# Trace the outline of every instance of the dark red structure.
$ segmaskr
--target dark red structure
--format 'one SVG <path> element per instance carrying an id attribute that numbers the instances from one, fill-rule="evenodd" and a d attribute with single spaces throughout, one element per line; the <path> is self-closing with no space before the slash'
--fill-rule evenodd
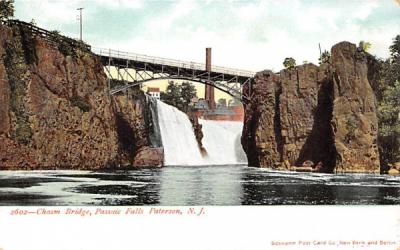
<path id="1" fill-rule="evenodd" d="M 207 102 L 210 110 L 214 110 L 215 108 L 215 102 L 214 91 L 214 87 L 210 85 L 206 84 L 205 87 L 205 99 Z M 211 48 L 206 48 L 206 69 L 205 69 L 209 74 L 211 71 Z"/>

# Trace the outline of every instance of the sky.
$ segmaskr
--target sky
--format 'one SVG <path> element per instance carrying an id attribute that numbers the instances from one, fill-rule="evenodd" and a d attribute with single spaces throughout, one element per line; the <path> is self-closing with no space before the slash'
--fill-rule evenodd
<path id="1" fill-rule="evenodd" d="M 400 33 L 400 0 L 324 0 L 229 1 L 221 1 L 205 0 L 201 1 L 179 0 L 174 1 L 112 0 L 15 0 L 16 18 L 30 22 L 34 18 L 38 26 L 51 30 L 57 30 L 68 36 L 77 38 L 79 34 L 78 8 L 83 6 L 83 40 L 94 47 L 107 48 L 136 53 L 196 62 L 205 62 L 205 47 L 212 47 L 212 64 L 220 66 L 256 71 L 267 69 L 278 71 L 282 69 L 282 62 L 287 57 L 293 57 L 299 65 L 305 61 L 317 63 L 319 55 L 319 42 L 323 50 L 330 50 L 333 44 L 346 40 L 357 44 L 360 40 L 369 41 L 372 45 L 370 52 L 381 58 L 389 57 L 388 48 L 396 35 Z"/>

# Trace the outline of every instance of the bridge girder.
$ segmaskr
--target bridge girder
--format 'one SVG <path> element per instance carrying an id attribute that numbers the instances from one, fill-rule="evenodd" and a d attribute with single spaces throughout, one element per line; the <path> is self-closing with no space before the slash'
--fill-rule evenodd
<path id="1" fill-rule="evenodd" d="M 100 55 L 101 61 L 109 78 L 112 80 L 124 84 L 110 90 L 110 94 L 115 94 L 125 90 L 145 83 L 154 80 L 184 80 L 196 82 L 212 86 L 222 91 L 243 102 L 249 101 L 251 97 L 251 86 L 247 87 L 248 93 L 243 93 L 243 87 L 246 85 L 251 85 L 252 77 L 202 70 L 194 68 L 165 65 L 157 62 L 152 63 Z M 117 70 L 117 80 L 110 71 L 110 67 L 115 67 Z M 122 70 L 132 79 L 124 79 L 120 72 Z M 128 71 L 133 69 L 135 72 L 135 78 Z"/>

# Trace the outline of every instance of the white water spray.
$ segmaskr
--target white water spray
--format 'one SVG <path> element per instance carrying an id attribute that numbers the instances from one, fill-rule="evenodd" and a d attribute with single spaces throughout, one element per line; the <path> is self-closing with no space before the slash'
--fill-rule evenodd
<path id="1" fill-rule="evenodd" d="M 241 164 L 248 163 L 240 143 L 240 137 L 242 129 L 242 122 L 220 121 L 198 120 L 202 126 L 203 136 L 202 143 L 207 152 L 207 156 L 202 156 L 196 140 L 192 125 L 186 114 L 171 106 L 157 100 L 157 105 L 158 121 L 160 129 L 161 138 L 164 149 L 164 165 L 181 165 L 185 166 Z"/>
<path id="2" fill-rule="evenodd" d="M 230 121 L 223 121 L 203 120 L 199 119 L 199 123 L 202 124 L 203 137 L 202 142 L 207 151 L 207 155 L 205 159 L 208 163 L 213 165 L 236 164 L 246 164 L 247 160 L 246 156 L 242 148 L 240 139 L 243 126 L 242 122 Z"/>

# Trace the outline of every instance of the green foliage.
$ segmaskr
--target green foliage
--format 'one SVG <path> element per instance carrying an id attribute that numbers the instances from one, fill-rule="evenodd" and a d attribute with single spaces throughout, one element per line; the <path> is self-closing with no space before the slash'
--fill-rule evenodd
<path id="1" fill-rule="evenodd" d="M 329 63 L 331 58 L 331 55 L 329 51 L 325 50 L 321 55 L 319 59 L 319 63 L 321 64 L 325 63 Z"/>
<path id="2" fill-rule="evenodd" d="M 195 88 L 193 84 L 188 82 L 185 82 L 180 85 L 176 84 L 172 81 L 170 81 L 167 87 L 165 92 L 161 92 L 160 94 L 160 98 L 162 101 L 179 109 L 182 111 L 186 112 L 188 111 L 188 107 L 190 102 L 193 97 L 196 97 L 197 93 Z"/>
<path id="3" fill-rule="evenodd" d="M 25 107 L 26 101 L 27 82 L 29 81 L 29 75 L 28 66 L 25 61 L 24 57 L 24 53 L 23 44 L 19 43 L 7 43 L 5 48 L 7 57 L 6 55 L 4 59 L 5 68 L 7 72 L 8 80 L 10 88 L 10 108 L 14 115 L 15 120 L 16 124 L 15 129 L 11 135 L 11 138 L 16 140 L 20 143 L 27 144 L 31 141 L 32 133 L 30 126 L 29 118 Z"/>
<path id="4" fill-rule="evenodd" d="M 90 104 L 82 97 L 78 96 L 74 95 L 76 96 L 71 97 L 70 100 L 72 106 L 74 106 L 78 107 L 81 111 L 85 112 L 89 112 L 91 108 Z"/>
<path id="5" fill-rule="evenodd" d="M 83 51 L 87 51 L 90 46 L 84 42 L 82 41 L 78 41 L 62 36 L 58 30 L 54 30 L 52 31 L 51 32 L 52 40 L 57 44 L 58 48 L 58 49 L 64 56 L 68 56 L 77 57 L 78 53 L 77 50 Z"/>
<path id="6" fill-rule="evenodd" d="M 197 96 L 197 92 L 194 86 L 194 85 L 189 82 L 183 82 L 181 86 L 181 94 L 183 109 L 186 111 L 188 111 L 188 107 L 192 99 L 193 98 Z"/>
<path id="7" fill-rule="evenodd" d="M 0 3 L 0 20 L 6 20 L 13 17 L 14 15 L 14 0 L 1 0 Z"/>
<path id="8" fill-rule="evenodd" d="M 359 43 L 359 47 L 362 51 L 367 52 L 368 52 L 372 45 L 371 44 L 371 43 L 363 41 L 360 41 Z"/>
<path id="9" fill-rule="evenodd" d="M 58 37 L 56 36 L 60 36 L 60 31 L 56 30 L 53 30 L 49 32 L 53 35 L 52 36 Z"/>
<path id="10" fill-rule="evenodd" d="M 348 144 L 351 140 L 355 139 L 356 135 L 357 126 L 357 122 L 355 118 L 356 117 L 350 116 L 346 123 L 346 127 L 347 133 L 345 137 L 345 140 Z"/>
<path id="11" fill-rule="evenodd" d="M 28 64 L 32 64 L 36 62 L 37 62 L 37 57 L 34 42 L 34 37 L 31 30 L 28 27 L 21 25 L 19 28 L 21 36 L 23 51 L 24 51 L 25 59 L 27 63 Z"/>
<path id="12" fill-rule="evenodd" d="M 393 43 L 389 48 L 392 57 L 399 56 L 400 56 L 400 35 L 398 35 L 393 39 Z"/>
<path id="13" fill-rule="evenodd" d="M 400 161 L 400 82 L 397 81 L 393 86 L 388 86 L 383 93 L 382 100 L 379 104 L 379 123 L 380 127 L 379 134 L 379 139 L 381 148 L 381 153 L 383 157 L 382 162 L 385 165 L 396 162 Z"/>
<path id="14" fill-rule="evenodd" d="M 388 170 L 390 164 L 400 161 L 400 34 L 393 40 L 393 44 L 390 46 L 391 58 L 385 61 L 381 61 L 380 75 L 380 79 L 377 97 L 378 97 L 378 111 L 379 133 L 379 138 L 378 138 L 381 162 L 385 170 Z"/>
<path id="15" fill-rule="evenodd" d="M 58 30 L 54 30 L 52 31 L 51 32 L 52 40 L 57 44 L 58 48 L 59 51 L 65 56 L 75 56 L 76 54 L 73 47 L 67 42 L 65 40 Z"/>
<path id="16" fill-rule="evenodd" d="M 284 62 L 283 63 L 283 64 L 286 69 L 290 69 L 295 67 L 296 66 L 296 62 L 294 58 L 290 57 L 291 58 L 285 58 Z"/>
<path id="17" fill-rule="evenodd" d="M 173 81 L 169 81 L 165 92 L 161 92 L 160 95 L 160 99 L 164 102 L 180 109 L 182 108 L 182 102 L 180 98 L 180 94 L 181 90 L 180 91 L 180 86 L 175 84 Z"/>
<path id="18" fill-rule="evenodd" d="M 22 120 L 17 120 L 17 124 L 16 128 L 15 137 L 18 142 L 24 144 L 28 144 L 31 140 L 32 136 L 32 132 L 30 127 L 28 123 Z"/>
<path id="19" fill-rule="evenodd" d="M 379 106 L 379 116 L 380 120 L 384 126 L 381 129 L 381 133 L 384 135 L 388 135 L 393 132 L 400 134 L 400 123 L 399 119 L 400 109 L 400 82 L 397 81 L 393 86 L 388 86 L 383 93 L 382 101 Z"/>

